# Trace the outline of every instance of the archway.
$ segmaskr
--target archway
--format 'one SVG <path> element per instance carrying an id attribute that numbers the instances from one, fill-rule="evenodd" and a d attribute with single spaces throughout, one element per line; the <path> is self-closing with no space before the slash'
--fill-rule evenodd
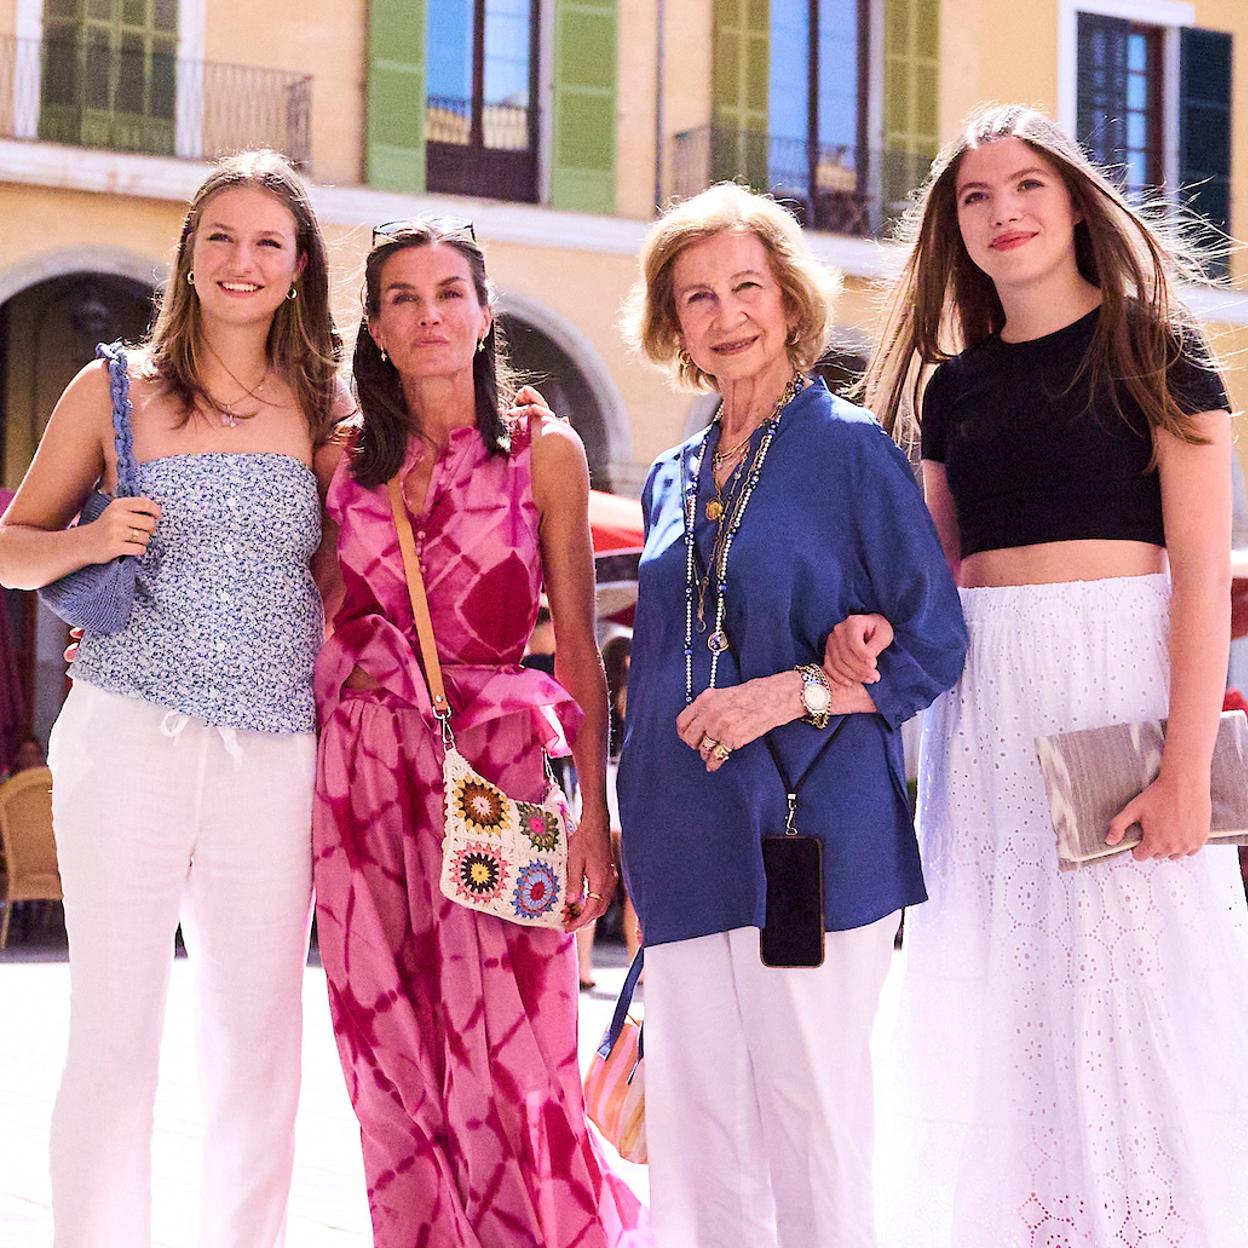
<path id="1" fill-rule="evenodd" d="M 512 362 L 524 379 L 538 386 L 556 411 L 568 417 L 585 443 L 593 487 L 604 491 L 628 490 L 635 474 L 632 456 L 632 439 L 621 395 L 593 345 L 571 324 L 545 306 L 523 295 L 507 292 L 499 300 L 500 319 L 510 347 Z"/>
<path id="2" fill-rule="evenodd" d="M 152 313 L 152 285 L 133 275 L 83 267 L 66 269 L 15 288 L 13 273 L 0 278 L 0 291 L 8 295 L 0 306 L 0 454 L 4 484 L 12 490 L 20 483 L 59 395 L 76 372 L 93 357 L 96 342 L 143 337 Z M 15 737 L 32 731 L 45 743 L 65 692 L 64 663 L 65 625 L 39 604 L 34 593 L 4 591 L 4 603 L 10 652 L 8 688 L 0 692 L 0 766 L 7 760 L 8 744 Z"/>

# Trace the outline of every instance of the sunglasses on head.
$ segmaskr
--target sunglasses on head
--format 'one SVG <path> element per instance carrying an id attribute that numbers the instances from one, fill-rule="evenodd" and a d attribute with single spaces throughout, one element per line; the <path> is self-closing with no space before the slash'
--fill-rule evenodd
<path id="1" fill-rule="evenodd" d="M 389 222 L 374 227 L 372 231 L 372 245 L 392 239 L 406 231 L 425 226 L 432 226 L 442 234 L 453 233 L 466 233 L 475 243 L 476 237 L 473 222 L 465 217 L 443 215 L 425 217 L 417 219 L 402 219 Z"/>

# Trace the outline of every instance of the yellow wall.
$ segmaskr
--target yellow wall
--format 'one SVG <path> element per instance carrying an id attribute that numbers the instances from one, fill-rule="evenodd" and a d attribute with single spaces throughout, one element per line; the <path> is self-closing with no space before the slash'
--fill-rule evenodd
<path id="1" fill-rule="evenodd" d="M 362 181 L 367 11 L 366 0 L 266 0 L 265 5 L 209 3 L 205 36 L 205 60 L 312 74 L 311 172 L 317 181 L 335 184 L 357 184 Z"/>
<path id="2" fill-rule="evenodd" d="M 639 0 L 635 3 L 621 3 L 618 8 L 618 69 L 616 150 L 617 168 L 616 215 L 645 220 L 653 215 L 655 196 L 655 145 L 657 9 L 653 0 Z"/>

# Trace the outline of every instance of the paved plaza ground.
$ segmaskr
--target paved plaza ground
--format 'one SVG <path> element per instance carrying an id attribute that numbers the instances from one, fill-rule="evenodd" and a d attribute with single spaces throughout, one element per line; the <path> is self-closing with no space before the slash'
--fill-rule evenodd
<path id="1" fill-rule="evenodd" d="M 63 934 L 54 929 L 33 934 L 25 941 L 14 940 L 0 958 L 0 1248 L 49 1248 L 51 1241 L 50 1195 L 47 1163 L 48 1125 L 63 1058 L 68 1014 L 68 975 Z M 303 1088 L 297 1125 L 297 1149 L 290 1208 L 288 1248 L 367 1248 L 371 1241 L 356 1123 L 347 1099 L 330 1026 L 324 975 L 314 957 L 306 972 Z M 155 1118 L 153 1248 L 194 1248 L 202 1122 L 197 1090 L 190 969 L 185 957 L 178 957 L 172 979 Z M 584 1067 L 604 1030 L 624 976 L 626 957 L 621 945 L 598 944 L 597 988 L 581 995 L 580 1051 Z M 899 967 L 895 964 L 886 986 L 878 1035 L 885 1032 L 895 1011 Z M 647 1184 L 646 1168 L 621 1164 L 621 1170 L 644 1199 Z"/>
<path id="2" fill-rule="evenodd" d="M 48 1125 L 63 1058 L 68 1014 L 68 972 L 62 935 L 54 930 L 34 933 L 28 942 L 13 940 L 0 958 L 0 1248 L 50 1248 L 52 1226 L 47 1161 Z M 297 1126 L 297 1150 L 290 1208 L 288 1248 L 367 1248 L 371 1241 L 356 1123 L 347 1098 L 331 1030 L 323 971 L 313 962 L 306 972 L 303 1088 Z M 185 957 L 178 957 L 172 979 L 155 1116 L 153 1242 L 159 1248 L 194 1248 L 202 1119 L 198 1098 L 190 969 Z M 604 1030 L 624 974 L 625 955 L 621 946 L 599 945 L 596 990 L 581 995 L 580 1048 L 584 1064 Z M 644 1167 L 624 1166 L 628 1179 L 644 1196 L 646 1179 Z"/>

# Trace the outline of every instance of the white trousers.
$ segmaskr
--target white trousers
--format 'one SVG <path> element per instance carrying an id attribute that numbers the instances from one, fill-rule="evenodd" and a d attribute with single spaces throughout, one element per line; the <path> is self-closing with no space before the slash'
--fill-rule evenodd
<path id="1" fill-rule="evenodd" d="M 294 1148 L 294 1122 L 300 1077 L 301 991 L 311 913 L 310 815 L 315 762 L 315 736 L 220 730 L 194 719 L 78 681 L 55 724 L 50 743 L 55 831 L 65 900 L 71 975 L 70 1033 L 64 1076 L 53 1115 L 51 1153 L 55 1248 L 145 1248 L 150 1242 L 151 1141 L 161 1035 L 178 918 L 195 971 L 205 1134 L 199 1242 L 205 1248 L 275 1248 L 282 1244 Z"/>
<path id="2" fill-rule="evenodd" d="M 756 927 L 646 948 L 645 1089 L 653 1223 L 657 1248 L 874 1248 L 872 1173 L 874 1122 L 870 1035 L 899 920 L 895 913 L 863 928 L 827 934 L 824 965 L 810 969 L 772 969 L 761 964 Z"/>

